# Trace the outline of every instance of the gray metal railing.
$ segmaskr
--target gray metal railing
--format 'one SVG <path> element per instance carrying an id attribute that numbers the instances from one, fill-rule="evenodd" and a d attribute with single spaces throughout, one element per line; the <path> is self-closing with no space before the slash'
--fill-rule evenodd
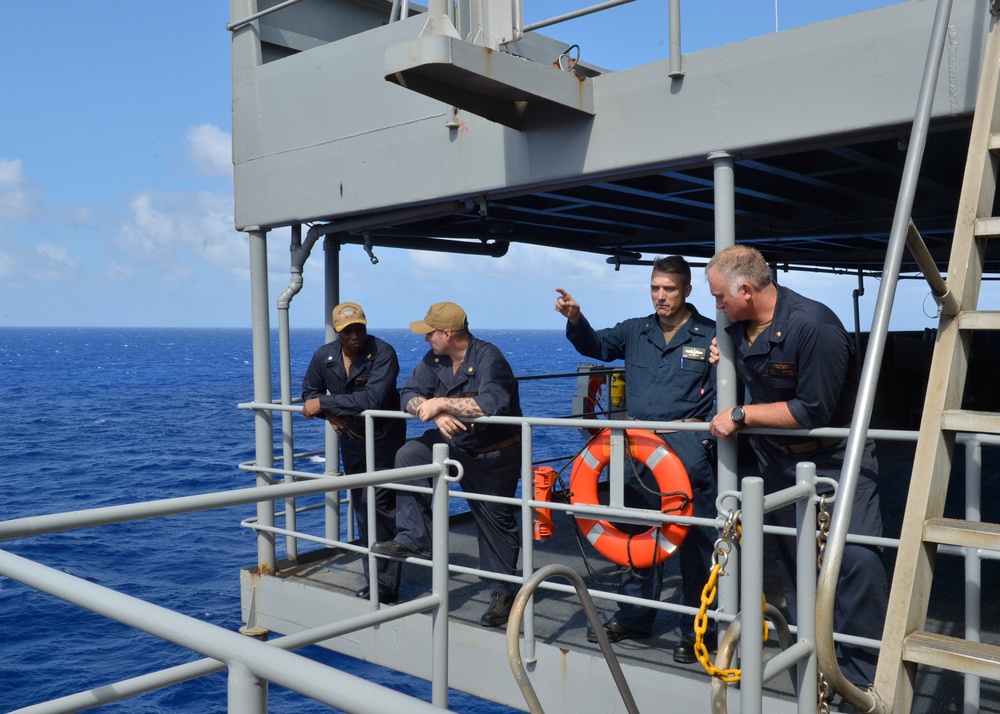
<path id="1" fill-rule="evenodd" d="M 532 714 L 539 714 L 543 711 L 527 672 L 520 650 L 519 634 L 524 613 L 530 602 L 533 593 L 542 582 L 553 577 L 563 577 L 571 583 L 576 592 L 610 670 L 615 683 L 630 714 L 636 714 L 638 710 L 610 641 L 584 582 L 578 573 L 567 566 L 558 564 L 550 564 L 533 573 L 530 578 L 526 578 L 512 605 L 507 630 L 507 646 L 508 660 L 519 687 Z"/>
<path id="2" fill-rule="evenodd" d="M 244 489 L 10 520 L 0 523 L 0 541 L 89 527 L 323 493 L 339 488 L 368 487 L 391 481 L 433 477 L 434 519 L 433 563 L 437 563 L 430 595 L 356 617 L 280 640 L 278 648 L 0 550 L 0 574 L 122 623 L 212 658 L 187 664 L 18 710 L 24 712 L 53 714 L 80 711 L 229 667 L 229 710 L 247 714 L 264 714 L 267 710 L 265 679 L 311 698 L 351 712 L 438 711 L 447 706 L 448 548 L 447 496 L 448 482 L 462 478 L 461 465 L 447 459 L 447 446 L 436 447 L 432 464 L 331 479 L 318 479 Z M 300 647 L 429 609 L 438 612 L 432 624 L 432 705 L 283 650 Z"/>
<path id="3" fill-rule="evenodd" d="M 0 574 L 199 652 L 210 659 L 164 670 L 21 710 L 32 714 L 78 711 L 213 672 L 235 661 L 232 698 L 252 713 L 261 677 L 350 711 L 370 711 L 334 689 L 299 689 L 294 679 L 260 666 L 254 653 L 242 660 L 228 649 L 237 642 L 245 649 L 248 640 L 205 623 L 191 624 L 185 616 L 146 606 L 139 601 L 0 551 Z M 664 515 L 656 511 L 535 501 L 531 487 L 533 429 L 539 427 L 578 428 L 595 424 L 592 420 L 572 419 L 495 417 L 474 420 L 522 425 L 523 494 L 517 500 L 448 491 L 446 477 L 437 479 L 434 495 L 434 551 L 432 560 L 415 560 L 413 564 L 434 568 L 432 595 L 385 609 L 375 603 L 371 614 L 274 641 L 274 647 L 292 649 L 431 608 L 446 612 L 449 571 L 496 578 L 497 574 L 448 564 L 448 498 L 474 498 L 518 504 L 528 524 L 536 507 L 568 511 L 581 515 L 655 525 L 670 522 L 715 526 L 716 520 Z M 333 478 L 323 475 L 245 464 L 268 482 L 263 495 L 261 487 L 0 521 L 0 541 L 82 528 L 260 502 L 292 498 L 446 474 L 450 463 L 443 448 L 432 465 Z M 757 533 L 794 533 L 796 529 L 763 526 L 763 513 L 778 505 L 779 496 L 768 496 L 759 508 L 746 506 L 755 496 L 756 481 L 746 478 L 742 490 L 744 535 L 741 576 L 745 599 L 739 607 L 725 607 L 725 612 L 738 612 L 744 632 L 759 632 L 759 568 L 762 545 Z M 975 516 L 979 506 L 982 444 L 1000 445 L 1000 436 L 961 435 L 958 440 L 966 445 L 967 511 Z M 963 554 L 967 561 L 967 638 L 979 639 L 979 561 L 994 554 L 959 548 L 941 548 L 942 553 Z M 435 703 L 446 702 L 447 617 L 437 617 L 433 641 Z M 741 643 L 744 663 L 758 662 L 758 671 L 744 664 L 744 696 L 755 698 L 753 682 L 768 680 L 785 661 L 799 657 L 809 648 L 804 644 L 775 664 L 761 667 L 749 641 Z M 651 429 L 674 428 L 679 431 L 703 431 L 706 424 L 601 420 L 601 425 L 616 429 Z M 590 596 L 610 601 L 634 603 L 668 611 L 694 614 L 694 610 L 677 604 L 633 598 L 603 591 L 587 591 Z M 246 523 L 255 529 L 367 553 L 367 548 L 260 523 Z M 524 660 L 533 661 L 532 598 L 524 602 Z M 532 553 L 535 545 L 525 527 L 523 577 L 504 577 L 515 582 L 526 582 L 535 576 Z M 916 441 L 915 431 L 872 430 L 873 439 Z M 878 640 L 837 635 L 836 641 L 877 648 Z M 978 701 L 978 678 L 966 677 L 966 701 Z M 808 578 L 798 584 L 800 607 L 808 607 L 810 588 Z M 812 641 L 805 615 L 795 630 L 800 643 Z M 845 428 L 795 432 L 817 436 L 847 436 Z M 899 542 L 890 538 L 848 538 L 893 548 Z M 812 532 L 815 516 L 804 513 L 799 522 L 799 533 Z M 365 416 L 368 435 L 375 417 L 400 415 L 396 412 L 369 412 Z M 572 593 L 571 586 L 547 582 L 537 586 Z M 281 411 L 301 406 L 268 404 L 253 407 Z M 800 684 L 799 691 L 811 704 L 816 705 L 811 689 Z M 799 538 L 801 548 L 816 548 L 812 537 Z M 205 648 L 196 642 L 206 637 L 219 645 Z M 709 610 L 709 614 L 730 622 L 734 617 Z M 281 484 L 276 477 L 291 475 L 298 480 Z M 720 506 L 733 495 L 731 491 L 720 495 Z M 803 562 L 814 561 L 815 555 L 806 551 Z M 752 704 L 745 702 L 743 711 L 755 711 Z M 800 576 L 811 571 L 810 567 L 799 567 Z M 216 638 L 215 631 L 226 632 L 226 637 Z"/>
<path id="4" fill-rule="evenodd" d="M 523 0 L 471 0 L 481 2 L 511 3 L 511 10 L 513 21 L 513 37 L 507 42 L 512 43 L 522 40 L 524 33 L 537 31 L 546 27 L 582 17 L 636 1 L 634 0 L 609 0 L 546 19 L 525 25 L 523 21 Z M 680 0 L 669 0 L 669 23 L 670 77 L 679 78 L 683 76 L 681 55 Z M 266 16 L 296 4 L 302 0 L 287 0 L 276 5 L 227 23 L 227 31 L 234 32 Z M 390 23 L 409 17 L 410 9 L 408 0 L 392 0 L 389 16 Z M 456 0 L 429 0 L 428 13 L 440 12 L 443 6 L 449 17 L 454 18 Z M 470 0 L 457 0 L 458 3 L 468 3 Z"/>

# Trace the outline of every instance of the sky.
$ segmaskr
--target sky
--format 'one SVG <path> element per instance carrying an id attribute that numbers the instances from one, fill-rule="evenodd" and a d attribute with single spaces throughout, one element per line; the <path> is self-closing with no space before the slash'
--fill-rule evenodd
<path id="1" fill-rule="evenodd" d="M 0 0 L 0 326 L 250 327 L 248 241 L 233 225 L 229 3 L 222 0 L 91 0 Z M 553 310 L 556 286 L 570 290 L 595 327 L 651 312 L 647 267 L 624 267 L 616 273 L 602 257 L 514 244 L 502 260 L 378 248 L 379 265 L 373 267 L 358 245 L 343 249 L 341 298 L 361 302 L 373 324 L 396 329 L 422 317 L 430 303 L 450 299 L 466 307 L 472 327 L 561 329 L 564 320 Z M 683 50 L 689 52 L 891 4 L 893 0 L 687 0 L 682 3 Z M 639 0 L 597 15 L 546 28 L 543 33 L 580 43 L 585 60 L 610 69 L 621 69 L 668 57 L 667 0 Z M 851 329 L 856 279 L 792 273 L 781 281 L 831 305 Z M 322 249 L 316 249 L 305 269 L 305 287 L 292 306 L 292 327 L 323 326 Z M 906 281 L 897 294 L 893 329 L 920 329 L 934 325 L 933 306 L 922 283 Z M 288 231 L 276 230 L 269 235 L 272 325 L 276 325 L 274 301 L 288 282 Z M 590 0 L 524 0 L 527 24 L 596 4 Z M 714 305 L 700 271 L 696 271 L 692 301 L 701 312 L 714 317 Z M 869 326 L 879 282 L 867 279 L 861 308 L 862 330 Z M 476 276 L 465 291 L 442 293 L 445 273 Z"/>

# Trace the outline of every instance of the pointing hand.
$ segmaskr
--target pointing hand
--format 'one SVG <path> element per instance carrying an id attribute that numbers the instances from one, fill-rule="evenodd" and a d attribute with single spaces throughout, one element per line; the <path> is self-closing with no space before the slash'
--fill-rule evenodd
<path id="1" fill-rule="evenodd" d="M 580 319 L 582 315 L 579 304 L 576 301 L 568 292 L 561 288 L 555 288 L 560 295 L 556 300 L 554 309 L 568 319 L 571 323 L 576 324 Z"/>

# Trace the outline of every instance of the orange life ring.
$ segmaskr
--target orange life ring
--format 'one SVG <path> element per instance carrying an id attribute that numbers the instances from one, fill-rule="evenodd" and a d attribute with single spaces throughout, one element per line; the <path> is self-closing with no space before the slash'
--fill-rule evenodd
<path id="1" fill-rule="evenodd" d="M 600 376 L 592 376 L 588 381 L 588 393 L 585 399 L 585 418 L 593 419 L 597 419 L 597 410 L 600 405 L 605 379 Z M 601 430 L 598 426 L 586 429 L 592 437 L 597 436 Z"/>
<path id="2" fill-rule="evenodd" d="M 638 534 L 626 534 L 607 521 L 577 517 L 576 521 L 582 532 L 599 553 L 618 564 L 638 568 L 646 568 L 664 561 L 676 552 L 687 533 L 687 525 L 667 523 Z M 661 511 L 686 516 L 693 514 L 692 488 L 685 467 L 678 456 L 668 449 L 664 441 L 649 431 L 630 429 L 625 432 L 630 453 L 654 474 L 661 495 Z M 598 504 L 598 482 L 602 472 L 610 462 L 610 430 L 606 429 L 590 440 L 573 464 L 570 480 L 570 503 L 584 505 Z"/>

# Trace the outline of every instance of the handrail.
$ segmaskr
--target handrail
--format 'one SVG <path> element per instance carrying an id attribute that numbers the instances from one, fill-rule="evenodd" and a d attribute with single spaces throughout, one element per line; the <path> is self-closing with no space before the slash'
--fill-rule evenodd
<path id="1" fill-rule="evenodd" d="M 547 426 L 575 428 L 579 425 L 592 426 L 593 420 L 537 417 L 482 417 L 469 422 L 498 423 L 520 425 L 525 432 L 530 434 L 529 426 Z M 529 497 L 526 490 L 516 499 L 504 499 L 455 491 L 446 495 L 451 498 L 493 500 L 518 503 L 529 512 L 533 508 L 551 508 L 555 510 L 575 510 L 583 513 L 592 509 L 609 509 L 605 506 L 574 506 L 569 504 L 540 502 Z M 636 428 L 651 429 L 674 428 L 687 431 L 703 431 L 708 425 L 688 422 L 642 422 L 627 420 L 605 420 L 600 423 L 611 428 Z M 608 601 L 633 603 L 673 612 L 694 614 L 694 609 L 665 601 L 649 601 L 601 591 L 591 595 Z M 829 428 L 809 430 L 771 430 L 750 428 L 747 432 L 847 437 L 851 430 L 843 428 Z M 513 576 L 509 577 L 465 567 L 451 566 L 451 572 L 484 577 L 496 577 L 513 582 L 527 582 L 531 574 L 531 563 L 525 555 L 523 581 Z M 877 439 L 914 442 L 917 437 L 917 432 L 900 430 L 874 429 L 869 431 L 869 435 Z M 681 522 L 694 522 L 711 525 L 711 520 L 667 516 L 654 512 L 643 513 L 643 521 L 665 521 L 671 519 Z M 416 418 L 411 415 L 393 411 L 369 411 L 364 413 L 366 429 L 370 431 L 375 417 Z M 959 434 L 956 441 L 967 443 L 985 443 L 1000 446 L 1000 436 Z M 880 546 L 898 547 L 898 540 L 887 538 L 872 538 L 852 535 L 849 542 L 865 542 Z M 879 647 L 879 641 L 837 634 L 835 641 L 867 647 Z M 245 409 L 250 408 L 279 411 L 302 409 L 300 407 L 269 403 L 239 405 Z M 539 587 L 565 593 L 573 592 L 572 586 L 553 583 L 540 583 Z M 280 475 L 284 470 L 271 468 L 265 469 L 248 462 L 240 467 Z M 525 622 L 524 637 L 529 648 L 533 646 L 533 636 L 529 631 L 531 614 Z M 794 533 L 794 529 L 765 526 L 764 533 Z M 724 621 L 732 620 L 733 614 L 711 612 L 710 615 Z M 338 542 L 315 539 L 315 542 L 334 547 L 347 547 Z M 531 446 L 530 438 L 523 438 L 522 447 L 530 452 Z M 428 561 L 414 561 L 414 565 L 431 567 Z M 363 552 L 365 548 L 356 546 L 348 549 Z M 299 471 L 298 476 L 316 478 Z M 801 568 L 802 573 L 810 572 L 811 568 Z M 952 549 L 960 555 L 963 549 Z M 801 637 L 807 637 L 805 633 L 800 631 Z M 416 487 L 403 487 L 412 490 Z"/>
<path id="2" fill-rule="evenodd" d="M 228 23 L 226 27 L 231 32 L 236 30 L 254 21 L 277 11 L 298 3 L 302 0 L 284 0 L 286 1 L 253 14 L 241 20 Z"/>
<path id="3" fill-rule="evenodd" d="M 738 648 L 741 635 L 741 616 L 737 615 L 730 623 L 719 643 L 715 664 L 718 669 L 729 669 Z M 788 624 L 781 612 L 773 605 L 767 604 L 765 610 L 764 617 L 774 625 L 782 651 L 787 651 L 793 646 L 794 641 Z M 727 714 L 728 710 L 727 700 L 728 682 L 720 678 L 713 678 L 711 689 L 711 704 L 713 714 Z M 792 676 L 793 686 L 796 682 Z"/>
<path id="4" fill-rule="evenodd" d="M 254 674 L 332 706 L 353 708 L 357 711 L 396 711 L 436 713 L 442 711 L 434 705 L 337 670 L 299 655 L 285 651 L 237 633 L 60 571 L 0 549 L 0 573 L 36 589 L 181 646 L 233 666 L 242 665 Z M 388 609 L 380 616 L 382 620 L 393 618 L 394 614 Z M 372 702 L 380 703 L 382 708 L 371 709 Z M 424 600 L 438 600 L 433 594 Z"/>
<path id="5" fill-rule="evenodd" d="M 543 581 L 556 576 L 564 577 L 574 586 L 590 625 L 596 635 L 598 643 L 628 712 L 638 714 L 638 708 L 620 666 L 589 592 L 580 575 L 568 566 L 557 564 L 550 564 L 539 569 L 526 579 L 514 600 L 507 625 L 506 636 L 508 662 L 532 714 L 544 712 L 526 671 L 520 652 L 519 634 L 524 611 L 532 594 Z"/>
<path id="6" fill-rule="evenodd" d="M 527 25 L 523 27 L 523 32 L 529 32 L 549 26 L 591 14 L 625 4 L 633 2 L 635 0 L 608 0 L 602 3 L 577 10 Z M 515 0 L 516 3 L 522 0 Z"/>
<path id="7" fill-rule="evenodd" d="M 424 702 L 222 628 L 0 550 L 0 573 L 24 584 L 219 661 L 230 668 L 229 687 L 230 709 L 243 711 L 248 702 L 260 703 L 254 695 L 260 679 L 271 681 L 329 705 L 353 711 L 440 711 L 447 703 L 448 592 L 447 579 L 448 528 L 446 502 L 450 468 L 456 465 L 447 458 L 447 446 L 437 445 L 430 464 L 352 476 L 337 481 L 327 479 L 271 486 L 263 492 L 256 488 L 109 507 L 30 518 L 16 519 L 0 523 L 0 539 L 63 531 L 152 517 L 284 498 L 288 496 L 337 490 L 341 485 L 364 486 L 400 478 L 413 479 L 434 476 L 434 572 L 432 594 L 389 609 L 381 610 L 338 623 L 286 641 L 290 645 L 317 635 L 313 642 L 426 610 L 436 610 L 432 632 L 432 703 Z M 136 693 L 203 673 L 216 665 L 202 661 L 126 681 L 125 689 Z M 96 697 L 116 697 L 103 687 L 62 699 L 85 702 Z M 27 708 L 44 711 L 70 711 L 64 707 L 50 708 L 51 702 Z"/>
<path id="8" fill-rule="evenodd" d="M 958 314 L 960 307 L 956 299 L 942 276 L 921 235 L 911 219 L 909 223 L 907 235 L 907 245 L 931 290 L 933 297 L 940 307 L 942 316 L 952 317 Z"/>
<path id="9" fill-rule="evenodd" d="M 140 504 L 129 504 L 70 513 L 20 519 L 0 523 L 0 540 L 191 511 L 203 510 L 258 501 L 262 498 L 279 499 L 316 493 L 333 488 L 335 483 L 337 489 L 365 486 L 406 477 L 418 478 L 434 472 L 434 466 L 420 466 L 397 471 L 339 477 L 335 479 L 316 477 L 304 482 L 268 486 L 266 497 L 256 488 L 162 500 Z M 68 700 L 94 702 L 94 696 L 122 698 L 195 677 L 202 673 L 202 668 L 219 666 L 210 659 L 131 679 L 110 687 L 106 686 L 58 700 L 66 706 L 59 709 L 27 709 L 33 712 L 69 711 Z M 309 633 L 318 640 L 327 639 L 367 625 L 353 620 L 330 625 L 335 630 L 317 630 Z M 659 602 L 654 603 L 601 592 L 600 597 L 618 601 L 635 601 L 665 610 L 679 611 L 673 603 Z M 988 436 L 959 435 L 959 440 L 974 445 L 978 443 L 1000 444 L 1000 437 Z M 396 614 L 409 614 L 412 603 L 402 603 L 394 607 Z M 884 430 L 885 438 L 901 438 L 910 433 Z M 570 586 L 546 583 L 544 587 L 571 593 Z M 537 420 L 547 421 L 559 426 L 572 426 L 561 420 Z M 497 418 L 493 420 L 536 421 L 528 418 Z M 624 421 L 619 423 L 623 428 L 636 426 L 636 422 Z M 297 638 L 286 643 L 289 648 L 299 647 Z M 540 507 L 540 502 L 527 500 L 529 507 Z M 448 509 L 435 506 L 436 513 L 447 513 Z M 269 405 L 265 407 L 280 410 L 284 405 Z M 445 497 L 462 496 L 443 491 Z M 529 637 L 525 621 L 525 639 Z M 300 633 L 296 638 L 305 637 L 307 633 Z M 722 619 L 729 619 L 733 616 L 722 615 Z M 766 666 L 764 677 L 771 671 Z M 281 469 L 260 469 L 269 472 Z M 434 560 L 447 563 L 446 558 Z M 764 532 L 776 532 L 766 527 Z M 556 507 L 564 504 L 546 504 Z M 475 572 L 464 568 L 462 572 Z M 843 436 L 847 430 L 839 430 Z M 315 476 L 299 472 L 304 476 Z M 427 603 L 421 600 L 421 607 Z"/>
<path id="10" fill-rule="evenodd" d="M 937 6 L 914 119 L 889 240 L 885 263 L 852 421 L 854 427 L 849 436 L 840 481 L 844 499 L 834 511 L 818 586 L 816 608 L 816 643 L 820 668 L 830 685 L 853 705 L 866 712 L 883 714 L 884 706 L 877 696 L 860 690 L 845 678 L 837 661 L 832 625 L 837 587 L 844 552 L 847 530 L 853 510 L 853 498 L 859 478 L 861 462 L 874 405 L 876 388 L 888 333 L 890 317 L 911 215 L 921 162 L 928 132 L 934 93 L 947 35 L 952 0 L 939 0 Z"/>

